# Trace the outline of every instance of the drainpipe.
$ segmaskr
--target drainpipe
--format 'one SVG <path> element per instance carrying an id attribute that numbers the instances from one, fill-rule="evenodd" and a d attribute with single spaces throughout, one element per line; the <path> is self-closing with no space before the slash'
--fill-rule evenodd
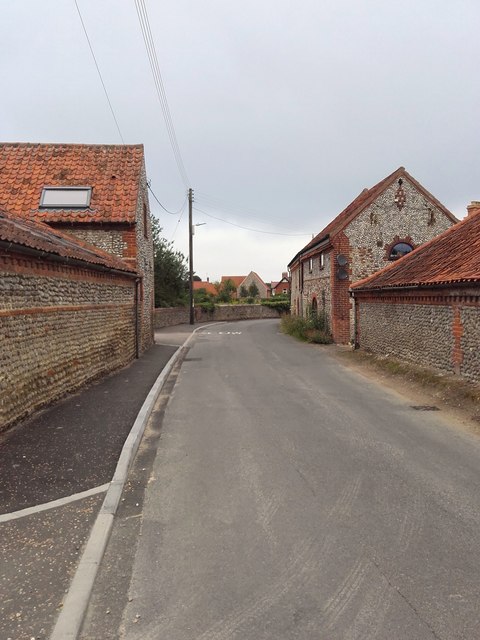
<path id="1" fill-rule="evenodd" d="M 140 334 L 139 311 L 139 303 L 140 295 L 139 295 L 141 283 L 141 278 L 136 278 L 135 281 L 134 311 L 135 315 L 135 356 L 137 360 L 140 356 Z"/>

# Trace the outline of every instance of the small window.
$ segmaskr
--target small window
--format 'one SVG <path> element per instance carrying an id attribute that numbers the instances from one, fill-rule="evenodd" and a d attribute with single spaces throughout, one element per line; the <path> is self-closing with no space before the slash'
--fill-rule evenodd
<path id="1" fill-rule="evenodd" d="M 320 252 L 319 263 L 320 269 L 324 269 L 325 265 L 325 256 L 323 252 L 321 254 Z"/>
<path id="2" fill-rule="evenodd" d="M 83 186 L 75 187 L 60 187 L 43 187 L 40 203 L 40 208 L 69 209 L 88 208 L 90 204 L 92 188 Z"/>
<path id="3" fill-rule="evenodd" d="M 309 273 L 312 273 L 313 269 L 313 258 L 310 258 L 309 261 Z"/>
<path id="4" fill-rule="evenodd" d="M 402 242 L 395 244 L 392 248 L 390 252 L 389 259 L 391 260 L 395 260 L 403 256 L 412 251 L 413 247 L 409 244 Z"/>

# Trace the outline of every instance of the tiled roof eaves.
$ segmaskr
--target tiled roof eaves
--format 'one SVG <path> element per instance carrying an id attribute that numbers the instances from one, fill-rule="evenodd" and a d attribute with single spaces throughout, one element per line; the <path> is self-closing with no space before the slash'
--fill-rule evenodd
<path id="1" fill-rule="evenodd" d="M 323 249 L 330 247 L 330 235 L 327 235 L 321 238 L 313 245 L 307 245 L 295 255 L 293 259 L 288 263 L 287 267 L 291 268 L 295 263 L 298 260 L 307 256 L 308 254 L 313 253 L 320 248 Z"/>
<path id="2" fill-rule="evenodd" d="M 0 211 L 0 240 L 7 250 L 21 250 L 22 247 L 29 250 L 43 255 L 52 254 L 67 262 L 80 262 L 107 268 L 133 275 L 137 272 L 129 264 L 94 246 L 86 243 L 75 237 L 52 228 L 44 224 L 25 220 Z"/>

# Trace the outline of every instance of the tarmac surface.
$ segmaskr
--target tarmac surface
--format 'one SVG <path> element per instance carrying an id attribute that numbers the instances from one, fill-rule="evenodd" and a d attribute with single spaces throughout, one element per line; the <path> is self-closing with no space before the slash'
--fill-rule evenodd
<path id="1" fill-rule="evenodd" d="M 156 332 L 156 344 L 132 364 L 37 413 L 0 436 L 0 618 L 0 639 L 5 640 L 38 640 L 49 637 L 78 562 L 115 470 L 123 445 L 150 390 L 167 363 L 192 332 L 192 326 L 181 326 Z"/>

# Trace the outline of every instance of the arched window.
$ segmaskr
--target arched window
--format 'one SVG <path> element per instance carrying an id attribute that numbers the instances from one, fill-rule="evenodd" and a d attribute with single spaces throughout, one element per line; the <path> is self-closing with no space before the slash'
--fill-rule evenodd
<path id="1" fill-rule="evenodd" d="M 413 250 L 413 248 L 411 245 L 404 242 L 399 242 L 391 248 L 389 256 L 389 260 L 395 260 L 405 255 Z"/>
<path id="2" fill-rule="evenodd" d="M 313 315 L 317 315 L 318 306 L 316 297 L 313 297 L 311 306 L 312 312 Z"/>

